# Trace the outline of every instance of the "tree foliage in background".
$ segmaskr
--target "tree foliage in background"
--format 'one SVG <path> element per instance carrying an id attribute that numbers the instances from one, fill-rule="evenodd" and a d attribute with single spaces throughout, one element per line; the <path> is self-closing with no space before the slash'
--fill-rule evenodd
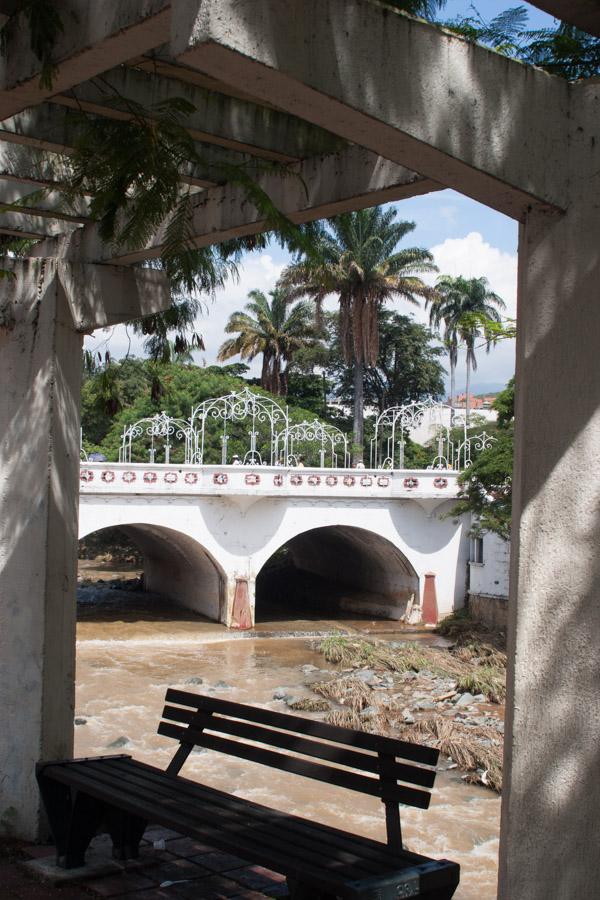
<path id="1" fill-rule="evenodd" d="M 218 353 L 218 361 L 224 361 L 239 354 L 241 359 L 251 361 L 262 354 L 261 386 L 275 395 L 285 395 L 287 391 L 287 366 L 299 350 L 311 348 L 317 341 L 314 320 L 314 310 L 308 302 L 291 303 L 289 295 L 283 287 L 277 287 L 269 293 L 270 300 L 261 290 L 253 290 L 248 295 L 251 302 L 245 305 L 245 310 L 232 313 L 225 328 L 226 333 L 236 335 L 222 343 Z"/>
<path id="2" fill-rule="evenodd" d="M 376 408 L 380 412 L 390 406 L 420 401 L 428 398 L 439 399 L 444 393 L 444 370 L 439 358 L 444 354 L 444 349 L 433 344 L 430 333 L 426 327 L 413 321 L 411 317 L 382 309 L 379 323 L 380 335 L 379 352 L 376 364 L 365 369 L 364 384 L 365 405 Z M 344 365 L 336 332 L 332 328 L 331 347 L 331 361 L 328 371 L 336 387 L 336 396 L 344 403 L 351 404 L 353 397 L 353 381 L 351 371 Z"/>
<path id="3" fill-rule="evenodd" d="M 494 532 L 506 540 L 510 539 L 512 507 L 512 482 L 514 439 L 514 378 L 507 386 L 496 398 L 494 406 L 498 413 L 497 428 L 495 435 L 497 439 L 488 449 L 484 450 L 477 456 L 472 465 L 459 478 L 460 489 L 459 500 L 452 511 L 452 516 L 470 512 L 475 518 L 473 533 L 478 534 L 488 531 Z"/>
<path id="4" fill-rule="evenodd" d="M 181 363 L 157 363 L 147 360 L 132 358 L 118 362 L 111 361 L 107 367 L 100 368 L 91 375 L 85 375 L 82 390 L 82 426 L 85 452 L 101 452 L 110 460 L 117 461 L 123 428 L 141 419 L 153 416 L 164 410 L 176 418 L 188 419 L 193 406 L 210 398 L 217 398 L 248 387 L 248 382 L 239 377 L 239 365 L 202 368 Z M 230 440 L 228 450 L 229 459 L 234 452 L 242 456 L 248 448 L 248 422 L 238 422 L 229 427 Z M 220 429 L 218 424 L 207 431 L 206 459 L 213 464 L 221 461 Z M 315 411 L 291 405 L 289 412 L 292 423 L 314 419 Z M 107 403 L 103 384 L 106 371 L 110 372 L 112 397 L 119 397 L 115 413 Z M 173 462 L 183 462 L 183 453 L 180 447 L 174 450 L 171 458 Z M 257 388 L 251 388 L 258 393 L 277 398 Z M 142 439 L 140 446 L 148 444 L 148 439 Z"/>
<path id="5" fill-rule="evenodd" d="M 459 346 L 462 342 L 466 349 L 466 419 L 468 425 L 469 419 L 470 372 L 477 369 L 476 340 L 483 338 L 488 352 L 498 338 L 497 331 L 492 326 L 500 324 L 501 318 L 499 310 L 505 309 L 505 303 L 499 296 L 490 290 L 486 277 L 470 278 L 442 275 L 436 281 L 436 292 L 431 301 L 430 322 L 437 329 L 443 324 L 443 341 L 448 350 L 451 373 L 451 404 L 454 404 L 454 376 Z"/>
<path id="6" fill-rule="evenodd" d="M 402 299 L 417 305 L 417 297 L 431 297 L 432 291 L 418 276 L 436 270 L 431 254 L 423 248 L 396 249 L 401 240 L 416 227 L 412 222 L 396 221 L 397 211 L 392 208 L 375 207 L 351 213 L 345 213 L 317 225 L 313 234 L 311 255 L 299 254 L 293 263 L 283 271 L 280 282 L 292 297 L 307 297 L 315 303 L 318 322 L 322 319 L 321 313 L 324 300 L 331 295 L 337 296 L 339 304 L 339 340 L 345 362 L 353 367 L 354 387 L 353 393 L 354 415 L 353 434 L 355 459 L 362 458 L 364 422 L 364 367 L 376 365 L 379 349 L 379 317 L 384 304 L 393 299 Z"/>

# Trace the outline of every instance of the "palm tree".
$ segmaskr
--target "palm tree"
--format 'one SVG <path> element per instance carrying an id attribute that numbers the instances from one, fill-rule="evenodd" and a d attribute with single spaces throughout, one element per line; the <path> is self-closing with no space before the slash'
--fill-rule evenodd
<path id="1" fill-rule="evenodd" d="M 353 365 L 354 423 L 353 430 L 355 462 L 362 458 L 364 427 L 364 369 L 375 365 L 378 357 L 379 333 L 379 312 L 385 302 L 397 297 L 416 304 L 418 295 L 429 299 L 434 292 L 418 277 L 419 273 L 437 271 L 430 252 L 419 248 L 396 249 L 398 244 L 415 226 L 413 222 L 396 221 L 396 210 L 376 207 L 338 216 L 315 228 L 313 232 L 313 252 L 302 256 L 283 272 L 280 283 L 288 289 L 292 297 L 305 296 L 316 302 L 318 320 L 323 302 L 328 295 L 337 294 L 340 306 L 339 327 L 341 345 L 346 363 Z"/>
<path id="2" fill-rule="evenodd" d="M 309 303 L 301 302 L 290 306 L 291 298 L 284 288 L 277 287 L 269 294 L 271 301 L 261 290 L 253 290 L 247 295 L 251 301 L 244 307 L 247 312 L 235 311 L 230 317 L 225 329 L 228 334 L 238 334 L 222 343 L 218 353 L 218 360 L 222 362 L 239 354 L 241 359 L 250 361 L 262 353 L 261 387 L 277 395 L 285 395 L 287 391 L 287 371 L 283 364 L 289 364 L 297 351 L 312 346 L 316 341 L 313 310 Z"/>
<path id="3" fill-rule="evenodd" d="M 489 283 L 485 277 L 474 278 L 456 277 L 443 275 L 438 278 L 436 285 L 436 295 L 433 300 L 430 315 L 430 323 L 437 328 L 444 324 L 443 340 L 448 349 L 451 375 L 451 405 L 453 409 L 455 393 L 455 374 L 459 342 L 464 342 L 466 349 L 466 400 L 465 419 L 468 426 L 470 409 L 470 387 L 471 371 L 477 370 L 477 362 L 475 352 L 475 341 L 481 337 L 485 337 L 487 353 L 496 340 L 486 325 L 501 321 L 500 311 L 506 308 L 503 300 L 489 289 Z"/>

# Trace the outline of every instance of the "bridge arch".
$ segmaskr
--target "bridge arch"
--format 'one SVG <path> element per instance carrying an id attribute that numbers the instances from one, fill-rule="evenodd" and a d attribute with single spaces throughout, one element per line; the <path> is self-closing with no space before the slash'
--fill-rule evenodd
<path id="1" fill-rule="evenodd" d="M 413 602 L 419 603 L 419 575 L 410 560 L 391 540 L 374 531 L 354 525 L 330 524 L 302 531 L 287 540 L 263 565 L 257 575 L 255 615 L 258 622 L 266 615 L 276 615 L 279 607 L 283 614 L 283 604 L 292 604 L 297 614 L 303 609 L 321 614 L 368 615 L 376 618 L 399 619 L 407 614 Z"/>
<path id="2" fill-rule="evenodd" d="M 224 614 L 224 601 L 226 577 L 222 568 L 202 544 L 188 535 L 166 526 L 141 522 L 115 525 L 139 550 L 143 559 L 143 579 L 144 589 L 161 595 L 179 605 L 214 620 L 221 620 Z M 94 533 L 95 529 L 88 529 L 82 537 Z"/>

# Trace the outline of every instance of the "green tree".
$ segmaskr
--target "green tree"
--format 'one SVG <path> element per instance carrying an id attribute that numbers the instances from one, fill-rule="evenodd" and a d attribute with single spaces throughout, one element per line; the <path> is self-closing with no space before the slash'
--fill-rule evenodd
<path id="1" fill-rule="evenodd" d="M 486 328 L 487 323 L 498 323 L 502 319 L 499 310 L 505 309 L 505 303 L 500 297 L 489 289 L 489 283 L 485 277 L 473 278 L 457 277 L 443 275 L 436 281 L 436 294 L 433 298 L 430 313 L 430 321 L 437 329 L 443 324 L 443 341 L 448 350 L 451 376 L 451 402 L 453 406 L 455 394 L 455 372 L 459 342 L 464 343 L 466 350 L 466 421 L 468 426 L 469 418 L 469 401 L 471 372 L 477 369 L 476 349 L 476 341 L 484 337 L 487 352 L 497 340 L 496 331 Z"/>
<path id="2" fill-rule="evenodd" d="M 239 354 L 242 360 L 251 360 L 262 354 L 261 386 L 275 395 L 285 395 L 287 391 L 287 373 L 285 367 L 298 351 L 315 343 L 314 313 L 310 304 L 302 302 L 290 306 L 290 297 L 285 289 L 279 287 L 269 293 L 271 300 L 260 290 L 252 290 L 248 296 L 252 301 L 245 306 L 246 312 L 238 311 L 232 313 L 224 331 L 237 336 L 225 341 L 219 349 L 218 360 L 223 361 Z"/>
<path id="3" fill-rule="evenodd" d="M 459 479 L 460 490 L 458 502 L 451 512 L 452 516 L 470 512 L 475 518 L 473 534 L 492 531 L 508 541 L 511 530 L 513 453 L 514 449 L 514 377 L 494 401 L 494 408 L 498 413 L 496 440 L 491 446 L 481 452 L 474 460 L 471 466 L 463 472 Z"/>
<path id="4" fill-rule="evenodd" d="M 282 274 L 281 282 L 290 292 L 291 297 L 308 297 L 315 302 L 319 321 L 323 302 L 328 295 L 336 294 L 339 301 L 339 326 L 340 342 L 345 362 L 353 368 L 353 433 L 355 458 L 361 459 L 364 440 L 364 368 L 376 365 L 379 348 L 379 319 L 383 304 L 397 297 L 417 305 L 417 297 L 431 298 L 433 291 L 417 276 L 426 272 L 436 271 L 431 254 L 422 248 L 397 249 L 399 242 L 416 227 L 412 222 L 396 221 L 397 210 L 375 207 L 352 213 L 346 213 L 320 224 L 313 232 L 312 254 L 299 254 L 296 259 Z"/>
<path id="5" fill-rule="evenodd" d="M 386 310 L 381 310 L 379 326 L 380 331 L 379 352 L 376 365 L 365 370 L 365 403 L 381 411 L 390 406 L 419 401 L 428 397 L 439 398 L 444 392 L 444 370 L 439 358 L 444 352 L 442 348 L 433 344 L 430 332 L 426 327 L 413 321 L 411 317 Z M 345 403 L 352 398 L 352 374 L 343 363 L 338 341 L 336 346 L 334 337 L 332 342 L 331 355 L 332 362 L 327 372 L 333 377 L 337 396 Z"/>

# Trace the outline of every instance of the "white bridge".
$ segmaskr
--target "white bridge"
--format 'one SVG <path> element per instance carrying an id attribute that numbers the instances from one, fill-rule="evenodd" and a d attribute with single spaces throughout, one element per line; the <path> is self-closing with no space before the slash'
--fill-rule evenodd
<path id="1" fill-rule="evenodd" d="M 278 592 L 282 603 L 298 595 L 299 585 L 308 586 L 315 603 L 342 611 L 390 618 L 431 619 L 435 594 L 440 616 L 464 601 L 468 551 L 468 521 L 447 516 L 456 498 L 458 472 L 448 469 L 404 470 L 311 468 L 256 465 L 248 466 L 83 461 L 80 467 L 80 538 L 107 527 L 120 527 L 140 549 L 144 559 L 144 587 L 230 627 L 252 627 L 256 604 Z M 284 561 L 273 555 L 286 547 Z"/>

